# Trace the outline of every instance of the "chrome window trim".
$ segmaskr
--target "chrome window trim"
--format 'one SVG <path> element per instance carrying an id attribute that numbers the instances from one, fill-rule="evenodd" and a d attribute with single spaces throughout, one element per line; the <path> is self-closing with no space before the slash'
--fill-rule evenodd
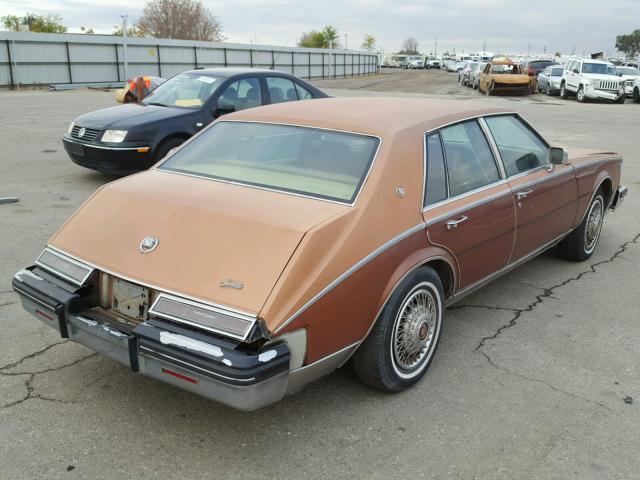
<path id="1" fill-rule="evenodd" d="M 95 269 L 95 268 L 87 264 L 64 253 L 47 246 L 35 260 L 35 264 L 47 271 L 80 287 L 84 285 Z M 45 252 L 48 252 L 66 261 L 82 268 L 88 271 L 81 281 L 72 278 L 60 272 L 40 261 L 40 259 Z"/>
<path id="2" fill-rule="evenodd" d="M 162 293 L 166 293 L 181 298 L 208 305 L 222 310 L 230 315 L 244 317 L 244 316 L 257 317 L 257 314 L 252 313 L 228 306 L 223 305 L 183 293 L 178 292 L 130 277 L 125 275 L 103 267 L 97 264 L 85 262 L 88 265 L 98 270 L 107 274 L 121 279 Z M 57 251 L 74 259 L 81 262 L 83 261 L 76 257 L 65 252 L 58 248 L 48 245 L 47 247 Z"/>
<path id="3" fill-rule="evenodd" d="M 168 156 L 159 163 L 154 166 L 154 170 L 160 170 L 164 172 L 172 173 L 224 183 L 284 194 L 353 207 L 364 189 L 370 174 L 378 158 L 379 153 L 383 143 L 383 138 L 375 134 L 323 127 L 316 126 L 305 124 L 300 124 L 270 121 L 222 119 L 211 123 L 206 129 L 212 128 L 216 124 L 225 122 L 244 123 L 254 123 L 270 125 L 276 125 L 311 129 L 327 131 L 368 137 L 378 139 L 378 144 L 368 169 L 365 174 L 361 184 L 352 202 L 346 202 L 323 198 L 309 194 L 290 192 L 284 190 L 253 185 L 235 181 L 225 180 L 194 174 L 160 169 L 159 167 L 168 160 Z"/>
<path id="4" fill-rule="evenodd" d="M 110 147 L 98 145 L 94 145 L 89 143 L 85 143 L 72 140 L 66 137 L 63 137 L 64 141 L 75 144 L 85 146 L 83 147 L 105 150 L 124 151 L 128 151 L 137 150 L 141 148 L 151 148 L 147 146 L 129 147 Z"/>
<path id="5" fill-rule="evenodd" d="M 488 135 L 483 126 L 485 116 L 486 117 L 508 115 L 514 115 L 518 116 L 517 112 L 511 111 L 498 112 L 479 114 L 447 123 L 441 125 L 425 131 L 423 135 L 423 177 L 422 200 L 422 211 L 423 213 L 434 207 L 447 203 L 448 201 L 460 199 L 488 188 L 499 185 L 507 180 L 503 175 L 504 167 L 498 151 L 493 148 L 493 139 L 492 135 Z M 447 199 L 441 201 L 427 206 L 424 205 L 426 190 L 427 156 L 426 137 L 431 134 L 439 131 L 443 128 L 472 120 L 477 120 L 491 150 L 500 176 L 500 180 L 471 191 L 463 193 L 453 197 L 450 196 L 448 176 L 448 166 L 446 160 L 446 154 L 441 136 L 440 139 L 443 152 L 447 181 Z"/>
<path id="6" fill-rule="evenodd" d="M 151 306 L 148 311 L 151 314 L 156 315 L 162 318 L 166 318 L 176 322 L 193 326 L 197 328 L 240 340 L 245 341 L 257 321 L 257 316 L 252 316 L 230 315 L 228 311 L 220 308 L 186 299 L 173 295 L 164 293 L 160 293 Z M 237 318 L 249 323 L 243 336 L 219 328 L 213 327 L 194 321 L 155 310 L 156 306 L 161 299 L 164 299 L 192 306 L 217 313 Z"/>
<path id="7" fill-rule="evenodd" d="M 299 316 L 313 304 L 329 292 L 344 280 L 375 258 L 391 247 L 409 236 L 422 230 L 426 227 L 426 223 L 423 222 L 413 227 L 404 231 L 381 246 L 360 260 L 323 288 L 294 313 L 284 322 L 275 329 L 273 333 L 276 334 L 288 325 Z"/>
<path id="8" fill-rule="evenodd" d="M 422 213 L 425 213 L 431 210 L 453 202 L 458 200 L 463 199 L 476 194 L 502 185 L 505 185 L 509 182 L 505 179 L 501 179 L 496 182 L 478 188 L 464 193 L 453 197 L 451 197 L 436 203 L 434 203 L 422 209 Z M 499 196 L 503 195 L 501 193 Z"/>
<path id="9" fill-rule="evenodd" d="M 516 187 L 519 189 L 539 184 L 557 177 L 570 173 L 574 172 L 573 168 L 565 168 L 560 170 L 551 172 L 549 175 L 539 178 L 520 184 Z M 538 171 L 543 168 L 539 168 L 533 171 L 524 172 L 524 174 L 518 175 L 518 178 L 522 178 Z M 511 177 L 512 179 L 515 177 Z"/>
<path id="10" fill-rule="evenodd" d="M 507 179 L 506 171 L 502 157 L 500 153 L 496 142 L 483 116 L 477 120 L 480 126 L 484 133 L 484 134 L 488 141 L 497 163 L 501 179 Z"/>
<path id="11" fill-rule="evenodd" d="M 181 368 L 192 369 L 196 369 L 206 373 L 222 379 L 234 381 L 242 383 L 254 381 L 255 377 L 244 379 L 229 377 L 197 366 L 185 361 L 176 358 L 166 354 L 162 353 L 150 348 L 140 345 L 140 350 L 150 352 L 155 355 L 158 355 L 187 366 Z M 150 357 L 152 359 L 159 360 L 153 357 L 153 355 L 145 354 L 146 357 Z"/>
<path id="12" fill-rule="evenodd" d="M 457 214 L 485 204 L 508 195 L 512 195 L 512 192 L 510 188 L 508 188 L 500 192 L 484 198 L 479 199 L 474 202 L 465 205 L 448 211 L 441 214 L 435 217 L 426 220 L 426 227 L 432 226 L 432 225 L 448 218 Z"/>

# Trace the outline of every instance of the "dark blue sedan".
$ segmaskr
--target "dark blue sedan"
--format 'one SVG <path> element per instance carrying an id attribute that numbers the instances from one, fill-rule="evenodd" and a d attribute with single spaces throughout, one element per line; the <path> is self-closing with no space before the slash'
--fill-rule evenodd
<path id="1" fill-rule="evenodd" d="M 72 122 L 62 139 L 64 146 L 72 161 L 81 166 L 107 173 L 122 175 L 146 169 L 162 158 L 172 149 L 178 146 L 220 116 L 235 111 L 270 104 L 327 97 L 325 93 L 308 83 L 292 75 L 271 70 L 217 68 L 187 71 L 173 77 L 153 91 L 139 103 L 120 105 L 81 115 Z"/>

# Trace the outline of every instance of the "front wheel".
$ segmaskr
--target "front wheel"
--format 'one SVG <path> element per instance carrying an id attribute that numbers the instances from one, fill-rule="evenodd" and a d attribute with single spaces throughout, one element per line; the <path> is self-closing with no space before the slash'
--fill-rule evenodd
<path id="1" fill-rule="evenodd" d="M 620 104 L 624 104 L 626 101 L 626 96 L 627 95 L 623 94 L 615 101 L 615 103 Z"/>
<path id="2" fill-rule="evenodd" d="M 406 277 L 389 299 L 371 332 L 353 357 L 353 366 L 356 373 L 363 382 L 375 388 L 390 392 L 398 392 L 406 389 L 418 382 L 425 374 L 434 356 L 442 332 L 443 304 L 444 295 L 441 280 L 435 271 L 427 266 L 413 272 Z"/>
<path id="3" fill-rule="evenodd" d="M 551 89 L 550 84 L 547 84 L 545 93 L 547 94 L 545 95 L 551 96 Z"/>
<path id="4" fill-rule="evenodd" d="M 558 250 L 561 256 L 567 259 L 575 261 L 584 261 L 591 257 L 597 245 L 602 228 L 605 211 L 605 201 L 602 189 L 599 189 L 595 195 L 587 210 L 587 212 L 581 224 L 564 239 L 558 246 Z"/>
<path id="5" fill-rule="evenodd" d="M 576 98 L 579 103 L 584 103 L 586 99 L 586 97 L 583 86 L 579 86 L 578 90 L 576 94 Z"/>
<path id="6" fill-rule="evenodd" d="M 635 88 L 633 92 L 633 102 L 636 103 L 640 103 L 640 90 L 639 88 Z"/>

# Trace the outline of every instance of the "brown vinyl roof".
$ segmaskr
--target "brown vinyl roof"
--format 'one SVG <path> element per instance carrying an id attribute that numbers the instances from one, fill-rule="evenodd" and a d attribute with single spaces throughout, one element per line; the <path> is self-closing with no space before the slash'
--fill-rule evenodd
<path id="1" fill-rule="evenodd" d="M 225 116 L 222 120 L 248 120 L 322 127 L 385 136 L 408 129 L 421 127 L 425 131 L 453 122 L 480 115 L 511 111 L 499 108 L 488 108 L 484 102 L 461 100 L 398 97 L 341 97 L 282 103 L 244 110 Z"/>

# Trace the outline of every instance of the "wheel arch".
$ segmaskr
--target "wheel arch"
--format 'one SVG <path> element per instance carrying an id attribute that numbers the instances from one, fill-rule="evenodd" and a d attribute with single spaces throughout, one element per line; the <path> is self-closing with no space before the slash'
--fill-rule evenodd
<path id="1" fill-rule="evenodd" d="M 376 314 L 367 331 L 349 356 L 349 358 L 357 351 L 359 346 L 365 341 L 377 323 L 390 298 L 407 276 L 421 268 L 429 267 L 433 269 L 439 277 L 443 286 L 444 295 L 443 302 L 455 291 L 457 279 L 456 269 L 454 261 L 446 251 L 438 249 L 430 249 L 432 251 L 430 255 L 416 262 L 415 258 L 411 257 L 400 264 L 392 276 L 390 277 L 384 300 L 379 307 Z"/>

